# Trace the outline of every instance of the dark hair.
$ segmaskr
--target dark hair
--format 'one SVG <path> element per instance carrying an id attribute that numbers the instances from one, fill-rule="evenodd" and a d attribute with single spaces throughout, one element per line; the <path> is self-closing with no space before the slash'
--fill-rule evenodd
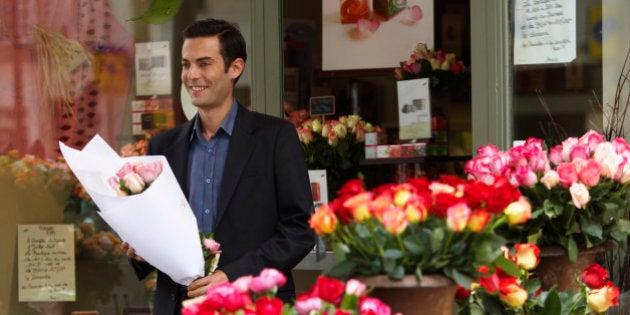
<path id="1" fill-rule="evenodd" d="M 220 53 L 224 60 L 225 71 L 227 74 L 229 67 L 235 59 L 242 58 L 244 62 L 247 60 L 246 45 L 244 38 L 236 26 L 233 24 L 224 20 L 210 18 L 207 19 L 196 21 L 186 27 L 183 32 L 184 39 L 193 38 L 218 36 L 220 47 Z M 239 81 L 237 77 L 235 81 Z"/>

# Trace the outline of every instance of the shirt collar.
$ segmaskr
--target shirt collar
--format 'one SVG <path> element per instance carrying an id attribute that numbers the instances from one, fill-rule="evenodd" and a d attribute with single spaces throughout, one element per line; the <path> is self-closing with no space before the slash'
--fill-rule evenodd
<path id="1" fill-rule="evenodd" d="M 235 99 L 233 101 L 230 110 L 225 118 L 222 123 L 218 131 L 222 129 L 227 135 L 231 136 L 233 131 L 236 117 L 238 109 L 238 104 Z M 201 139 L 201 133 L 200 120 L 199 115 L 195 115 L 195 118 L 193 127 L 193 131 L 190 137 L 189 142 L 193 141 L 195 137 Z"/>

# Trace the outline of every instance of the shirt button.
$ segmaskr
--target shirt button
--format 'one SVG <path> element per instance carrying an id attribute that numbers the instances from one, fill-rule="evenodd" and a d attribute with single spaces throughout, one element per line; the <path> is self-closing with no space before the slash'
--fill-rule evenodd
<path id="1" fill-rule="evenodd" d="M 206 178 L 205 181 L 207 184 L 210 184 L 211 180 L 208 178 Z"/>
<path id="2" fill-rule="evenodd" d="M 209 214 L 210 212 L 210 210 L 209 209 L 205 209 L 204 212 L 205 214 Z"/>

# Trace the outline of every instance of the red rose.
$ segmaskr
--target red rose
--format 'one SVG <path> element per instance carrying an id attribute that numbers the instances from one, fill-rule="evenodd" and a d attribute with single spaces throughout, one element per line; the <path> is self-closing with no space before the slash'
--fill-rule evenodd
<path id="1" fill-rule="evenodd" d="M 280 299 L 276 298 L 272 298 L 264 296 L 256 300 L 255 306 L 256 304 L 256 315 L 278 315 L 282 314 L 284 304 Z"/>
<path id="2" fill-rule="evenodd" d="M 336 305 L 340 302 L 345 290 L 345 283 L 339 280 L 333 278 L 329 278 L 325 276 L 319 276 L 316 281 L 316 282 L 311 291 L 311 297 L 318 297 L 325 301 L 332 303 Z"/>
<path id="3" fill-rule="evenodd" d="M 461 300 L 466 300 L 470 297 L 471 291 L 471 290 L 459 285 L 457 287 L 456 295 L 456 299 Z"/>
<path id="4" fill-rule="evenodd" d="M 596 263 L 594 263 L 589 266 L 585 268 L 581 275 L 581 279 L 589 288 L 594 289 L 598 289 L 602 288 L 608 279 L 609 275 L 608 271 L 600 265 Z"/>
<path id="5" fill-rule="evenodd" d="M 342 197 L 346 195 L 355 195 L 362 192 L 365 192 L 364 186 L 363 179 L 352 179 L 348 181 L 337 191 L 337 196 Z"/>

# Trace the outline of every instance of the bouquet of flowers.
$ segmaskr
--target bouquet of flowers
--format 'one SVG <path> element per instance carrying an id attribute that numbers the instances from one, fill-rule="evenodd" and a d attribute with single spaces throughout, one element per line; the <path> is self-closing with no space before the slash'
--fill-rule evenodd
<path id="1" fill-rule="evenodd" d="M 534 243 L 515 244 L 512 249 L 504 248 L 504 255 L 516 264 L 518 269 L 509 273 L 499 268 L 493 271 L 485 266 L 480 269 L 481 274 L 470 289 L 462 287 L 458 288 L 457 302 L 460 308 L 458 314 L 466 315 L 471 314 L 551 314 L 556 315 L 603 313 L 613 306 L 618 305 L 619 290 L 609 279 L 608 271 L 595 262 L 589 266 L 576 279 L 580 289 L 576 291 L 570 290 L 559 292 L 555 287 L 548 291 L 542 291 L 539 279 L 535 277 L 534 269 L 538 266 L 540 250 Z"/>
<path id="2" fill-rule="evenodd" d="M 400 67 L 394 69 L 395 78 L 398 80 L 403 80 L 423 78 L 430 78 L 430 84 L 432 88 L 447 89 L 456 90 L 455 85 L 460 82 L 467 69 L 462 60 L 458 60 L 454 53 L 447 53 L 442 50 L 429 49 L 425 43 L 420 43 L 416 45 L 415 49 L 408 59 L 400 62 Z"/>
<path id="3" fill-rule="evenodd" d="M 204 235 L 204 233 L 200 233 L 201 240 L 204 260 L 204 271 L 206 276 L 214 272 L 218 266 L 219 261 L 221 252 L 220 247 L 220 243 L 216 242 L 213 238 L 213 233 L 209 233 Z"/>
<path id="4" fill-rule="evenodd" d="M 510 238 L 514 243 L 533 242 L 541 246 L 556 245 L 566 249 L 571 261 L 576 261 L 578 248 L 589 248 L 611 242 L 624 243 L 630 233 L 630 221 L 628 221 L 630 168 L 630 145 L 620 138 L 604 142 L 603 135 L 590 130 L 580 138 L 570 137 L 564 140 L 561 144 L 546 150 L 542 139 L 530 138 L 522 145 L 503 151 L 490 144 L 479 148 L 476 157 L 466 163 L 466 171 L 470 177 L 486 181 L 490 180 L 497 175 L 503 175 L 527 197 L 533 208 L 532 219 L 524 225 L 500 231 L 503 235 Z"/>
<path id="5" fill-rule="evenodd" d="M 121 158 L 98 134 L 81 151 L 70 148 L 60 142 L 60 148 L 69 166 L 99 209 L 98 213 L 112 229 L 134 248 L 139 255 L 156 268 L 166 273 L 175 281 L 186 286 L 196 278 L 204 276 L 204 259 L 195 217 L 165 157 L 161 156 L 138 156 Z M 142 173 L 141 169 L 132 167 L 140 165 L 147 166 L 145 180 L 150 181 L 150 186 L 141 186 L 139 180 L 125 182 L 125 177 L 132 173 Z M 112 185 L 111 177 L 119 172 Z M 122 194 L 126 187 L 131 194 Z M 125 186 L 120 188 L 121 182 Z"/>
<path id="6" fill-rule="evenodd" d="M 355 279 L 350 279 L 345 283 L 337 279 L 319 276 L 314 285 L 309 291 L 299 295 L 294 305 L 284 303 L 275 296 L 277 289 L 286 283 L 286 279 L 282 273 L 275 269 L 265 269 L 257 276 L 245 276 L 237 279 L 233 282 L 223 283 L 210 287 L 206 296 L 184 301 L 181 315 L 224 314 L 311 315 L 338 314 L 376 315 L 391 315 L 391 308 L 376 298 L 368 297 L 366 285 Z"/>
<path id="7" fill-rule="evenodd" d="M 45 189 L 62 198 L 70 194 L 77 182 L 76 178 L 72 174 L 70 170 L 63 159 L 52 160 L 40 158 L 30 154 L 26 154 L 21 157 L 18 150 L 11 150 L 4 154 L 0 154 L 0 178 L 12 183 L 15 188 L 40 192 Z"/>
<path id="8" fill-rule="evenodd" d="M 379 126 L 374 126 L 357 115 L 341 116 L 337 119 L 324 120 L 319 118 L 312 118 L 304 122 L 297 127 L 298 134 L 306 160 L 307 165 L 309 169 L 326 169 L 328 178 L 334 182 L 340 180 L 345 180 L 356 177 L 360 160 L 364 158 L 365 154 L 364 145 L 366 132 L 382 132 Z M 328 185 L 333 186 L 331 191 L 335 191 L 340 186 Z"/>
<path id="9" fill-rule="evenodd" d="M 491 184 L 474 180 L 469 181 L 449 175 L 443 175 L 438 180 L 430 181 L 424 178 L 414 178 L 403 184 L 386 184 L 366 192 L 360 179 L 350 181 L 343 186 L 336 200 L 319 208 L 310 219 L 310 225 L 333 249 L 338 263 L 326 273 L 333 276 L 352 274 L 371 275 L 386 274 L 393 279 L 401 279 L 407 274 L 415 274 L 420 283 L 424 274 L 443 274 L 461 284 L 469 284 L 468 277 L 475 277 L 478 267 L 511 264 L 502 256 L 501 247 L 507 241 L 493 231 L 503 225 L 518 225 L 527 221 L 532 213 L 529 203 L 504 177 L 496 177 Z"/>

